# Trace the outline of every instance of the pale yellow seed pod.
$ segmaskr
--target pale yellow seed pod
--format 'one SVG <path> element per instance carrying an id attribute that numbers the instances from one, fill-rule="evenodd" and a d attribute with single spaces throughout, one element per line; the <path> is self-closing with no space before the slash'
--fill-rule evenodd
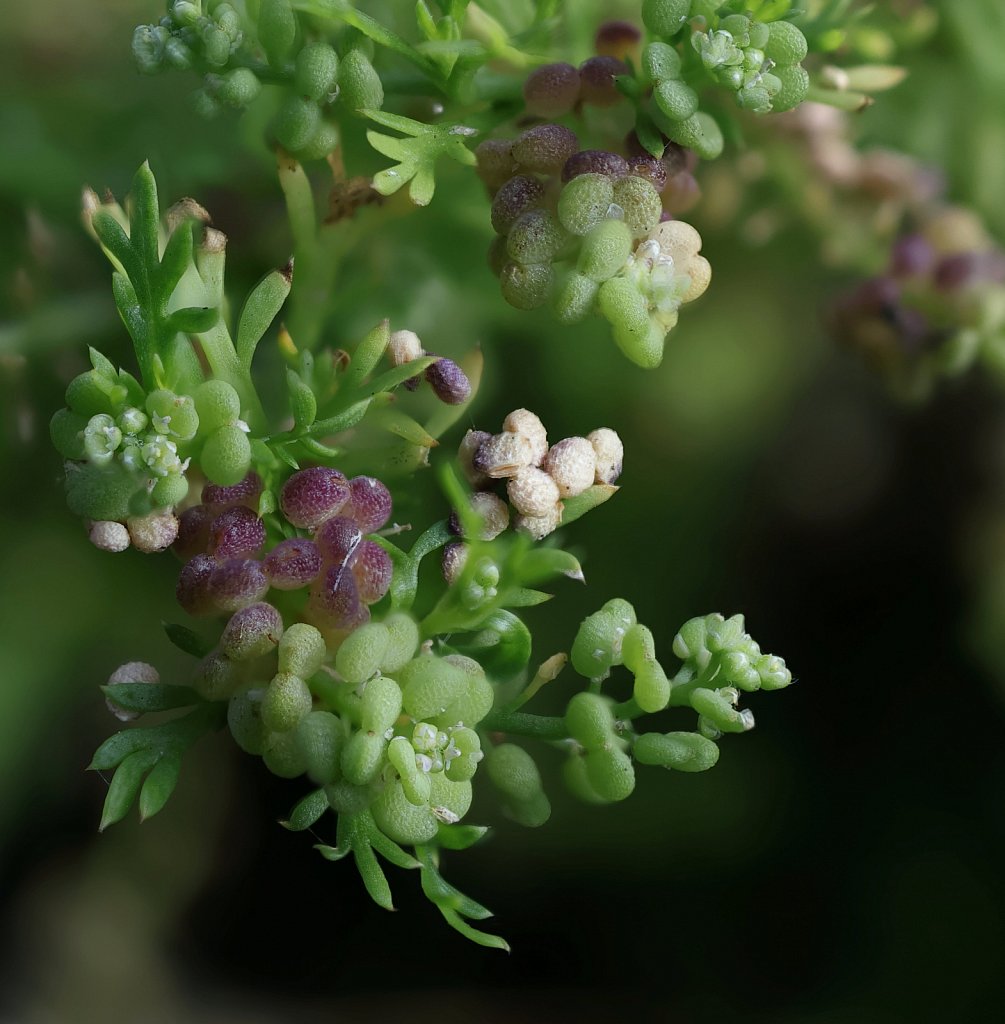
<path id="1" fill-rule="evenodd" d="M 482 517 L 482 527 L 480 538 L 485 541 L 492 541 L 509 527 L 509 509 L 505 501 L 492 492 L 483 491 L 472 494 L 471 499 L 471 507 Z"/>
<path id="2" fill-rule="evenodd" d="M 145 516 L 128 518 L 127 522 L 128 532 L 134 546 L 143 553 L 152 553 L 162 551 L 169 547 L 177 538 L 179 525 L 178 520 L 171 511 L 156 511 Z"/>
<path id="3" fill-rule="evenodd" d="M 530 516 L 541 516 L 547 514 L 559 500 L 560 494 L 558 485 L 546 471 L 528 466 L 523 468 L 508 481 L 507 492 L 510 501 L 520 514 Z"/>
<path id="4" fill-rule="evenodd" d="M 686 267 L 691 258 L 699 253 L 703 241 L 697 230 L 685 222 L 675 220 L 661 223 L 651 230 L 648 237 L 655 240 L 659 243 L 662 253 L 669 256 L 681 267 Z"/>
<path id="5" fill-rule="evenodd" d="M 515 529 L 529 535 L 536 540 L 540 540 L 556 530 L 561 522 L 563 507 L 559 501 L 555 506 L 543 515 L 539 516 L 518 515 L 514 521 Z"/>
<path id="6" fill-rule="evenodd" d="M 622 471 L 624 452 L 623 444 L 618 434 L 610 428 L 599 428 L 589 433 L 588 438 L 593 448 L 596 460 L 595 477 L 595 482 L 599 484 L 614 484 L 619 477 Z"/>
<path id="7" fill-rule="evenodd" d="M 486 486 L 490 480 L 487 474 L 474 469 L 474 458 L 482 444 L 490 439 L 492 435 L 484 431 L 468 430 L 464 436 L 458 448 L 458 462 L 465 477 L 472 487 L 479 488 Z"/>
<path id="8" fill-rule="evenodd" d="M 528 409 L 521 408 L 511 411 L 503 422 L 503 430 L 521 434 L 529 440 L 532 446 L 533 454 L 531 465 L 540 466 L 548 450 L 547 433 L 543 423 L 537 415 Z"/>
<path id="9" fill-rule="evenodd" d="M 692 257 L 686 268 L 686 272 L 692 281 L 688 291 L 682 296 L 681 303 L 688 303 L 700 297 L 707 289 L 710 282 L 712 273 L 711 266 L 706 258 L 700 255 Z"/>
<path id="10" fill-rule="evenodd" d="M 130 544 L 129 532 L 124 524 L 113 521 L 100 521 L 92 523 L 89 529 L 89 540 L 93 545 L 101 550 L 109 552 L 120 552 L 129 548 Z"/>
<path id="11" fill-rule="evenodd" d="M 586 437 L 572 437 L 561 440 L 550 448 L 543 467 L 557 485 L 560 497 L 573 497 L 583 492 L 594 483 L 596 467 L 596 455 L 592 444 Z"/>
<path id="12" fill-rule="evenodd" d="M 533 461 L 533 446 L 526 436 L 510 431 L 504 431 L 483 442 L 474 456 L 473 463 L 474 469 L 494 479 L 499 479 L 513 476 L 523 468 L 531 465 Z"/>
<path id="13" fill-rule="evenodd" d="M 388 341 L 387 354 L 392 366 L 397 367 L 406 364 L 422 357 L 424 351 L 419 337 L 413 332 L 409 330 L 400 330 L 392 333 Z"/>

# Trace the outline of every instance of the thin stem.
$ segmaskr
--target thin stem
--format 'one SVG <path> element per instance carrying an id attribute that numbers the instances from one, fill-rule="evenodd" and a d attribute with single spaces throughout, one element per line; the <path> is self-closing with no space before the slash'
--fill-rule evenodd
<path id="1" fill-rule="evenodd" d="M 545 740 L 563 740 L 568 738 L 569 732 L 563 716 L 540 716 L 524 712 L 497 712 L 490 715 L 480 723 L 480 727 L 490 731 L 502 732 Z"/>

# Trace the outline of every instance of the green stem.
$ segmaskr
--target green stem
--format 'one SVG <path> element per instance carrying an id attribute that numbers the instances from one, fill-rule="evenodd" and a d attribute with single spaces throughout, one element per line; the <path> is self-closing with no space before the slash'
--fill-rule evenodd
<path id="1" fill-rule="evenodd" d="M 547 740 L 563 740 L 568 738 L 569 732 L 563 716 L 541 716 L 523 712 L 497 712 L 490 715 L 480 723 L 480 727 L 490 731 L 495 731 Z"/>

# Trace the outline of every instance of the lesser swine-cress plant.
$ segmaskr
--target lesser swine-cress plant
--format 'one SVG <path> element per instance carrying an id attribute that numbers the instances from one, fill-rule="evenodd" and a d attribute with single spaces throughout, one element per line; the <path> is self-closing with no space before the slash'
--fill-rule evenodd
<path id="1" fill-rule="evenodd" d="M 645 0 L 638 25 L 611 22 L 597 31 L 596 54 L 577 66 L 551 58 L 561 3 L 419 2 L 414 11 L 335 0 L 172 0 L 162 21 L 136 29 L 132 49 L 141 72 L 184 69 L 201 76 L 195 105 L 206 116 L 271 102 L 268 143 L 276 148 L 296 259 L 266 274 L 239 305 L 229 306 L 224 277 L 227 239 L 190 199 L 161 211 L 153 171 L 140 167 L 125 205 L 85 192 L 85 222 L 112 265 L 113 298 L 135 348 L 135 375 L 92 350 L 92 369 L 73 380 L 52 425 L 53 442 L 65 460 L 67 501 L 101 550 L 173 551 L 182 561 L 176 592 L 181 609 L 199 623 L 168 625 L 170 640 L 196 659 L 189 679 L 162 684 L 155 668 L 137 661 L 116 669 L 103 692 L 120 720 L 167 711 L 170 716 L 116 733 L 97 750 L 91 767 L 112 772 L 101 827 L 120 820 L 136 801 L 143 819 L 159 812 L 175 787 L 185 753 L 203 734 L 223 729 L 273 773 L 309 782 L 284 824 L 301 832 L 336 814 L 335 841 L 318 847 L 332 861 L 351 855 L 372 898 L 390 909 L 391 892 L 380 861 L 419 871 L 423 890 L 455 929 L 480 944 L 508 949 L 504 940 L 473 927 L 490 912 L 444 881 L 439 853 L 476 844 L 487 828 L 466 821 L 474 785 L 494 787 L 503 813 L 526 826 L 544 825 L 551 810 L 531 748 L 538 742 L 558 753 L 571 791 L 598 805 L 629 797 L 638 765 L 698 773 L 717 763 L 720 737 L 754 727 L 741 694 L 786 687 L 791 673 L 747 634 L 742 616 L 700 615 L 669 636 L 640 623 L 630 602 L 614 597 L 585 619 L 561 652 L 536 665 L 521 610 L 551 598 L 541 586 L 584 578 L 579 561 L 559 543 L 567 527 L 614 496 L 626 452 L 612 427 L 583 421 L 582 435 L 550 441 L 545 423 L 518 400 L 498 430 L 467 430 L 453 459 L 429 456 L 465 412 L 470 418 L 483 366 L 479 350 L 448 360 L 411 331 L 380 322 L 348 352 L 323 346 L 322 300 L 332 286 L 332 253 L 352 226 L 355 209 L 406 188 L 415 206 L 432 201 L 441 157 L 474 167 L 490 193 L 484 209 L 498 235 L 490 258 L 507 301 L 521 309 L 549 304 L 564 325 L 599 313 L 630 361 L 655 368 L 682 306 L 703 294 L 712 278 L 697 230 L 676 218 L 698 199 L 697 160 L 713 160 L 742 130 L 742 117 L 788 110 L 816 89 L 804 64 L 852 10 L 849 2 L 818 2 L 797 11 L 785 0 Z M 290 330 L 277 330 L 286 373 L 286 407 L 270 408 L 253 373 L 254 355 L 288 300 Z M 442 505 L 396 521 L 398 499 L 431 461 L 441 483 Z M 304 163 L 326 157 L 336 177 L 337 213 L 319 225 Z M 361 134 L 390 167 L 347 179 L 340 139 Z M 538 715 L 527 707 L 544 685 L 555 691 L 567 662 L 578 677 L 561 716 Z M 424 120 L 387 108 L 416 93 L 436 97 Z M 427 386 L 441 404 L 420 423 L 408 392 Z M 435 553 L 440 583 L 419 569 Z M 668 643 L 681 666 L 669 669 L 660 648 Z"/>

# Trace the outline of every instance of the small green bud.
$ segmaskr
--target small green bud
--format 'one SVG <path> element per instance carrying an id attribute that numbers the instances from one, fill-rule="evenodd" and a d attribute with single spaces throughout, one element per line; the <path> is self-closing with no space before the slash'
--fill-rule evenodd
<path id="1" fill-rule="evenodd" d="M 642 7 L 642 19 L 647 29 L 654 34 L 668 39 L 676 35 L 684 25 L 689 13 L 690 0 L 644 0 Z"/>
<path id="2" fill-rule="evenodd" d="M 315 41 L 307 44 L 301 49 L 296 59 L 295 86 L 298 93 L 314 101 L 323 101 L 335 90 L 339 66 L 337 54 L 329 44 L 321 41 Z"/>
<path id="3" fill-rule="evenodd" d="M 657 83 L 679 78 L 681 71 L 681 58 L 676 49 L 665 43 L 655 42 L 648 45 L 642 53 L 642 64 L 643 72 L 650 81 Z"/>
<path id="4" fill-rule="evenodd" d="M 702 159 L 713 160 L 721 154 L 724 144 L 722 133 L 716 121 L 706 113 L 700 111 L 680 123 L 667 123 L 668 134 L 673 141 L 686 148 L 693 149 Z"/>
<path id="5" fill-rule="evenodd" d="M 401 689 L 395 681 L 385 676 L 375 676 L 366 683 L 362 696 L 361 713 L 361 723 L 364 730 L 382 734 L 394 725 L 401 712 L 403 699 Z"/>
<path id="6" fill-rule="evenodd" d="M 766 690 L 773 690 L 783 688 L 791 684 L 792 676 L 784 661 L 777 656 L 765 654 L 756 659 L 754 666 L 760 678 L 762 688 Z"/>
<path id="7" fill-rule="evenodd" d="M 307 771 L 307 762 L 297 740 L 297 733 L 290 731 L 269 733 L 264 742 L 263 761 L 272 773 L 282 778 L 295 778 Z"/>
<path id="8" fill-rule="evenodd" d="M 777 112 L 787 111 L 796 107 L 805 99 L 809 88 L 809 76 L 806 70 L 797 64 L 792 66 L 776 68 L 773 73 L 781 83 L 781 87 L 773 98 L 772 103 L 773 110 Z"/>
<path id="9" fill-rule="evenodd" d="M 258 30 L 259 39 L 265 51 L 270 64 L 274 66 L 281 66 L 289 56 L 295 41 L 297 29 L 297 21 L 289 0 L 261 0 L 259 9 Z"/>
<path id="10" fill-rule="evenodd" d="M 169 37 L 169 31 L 162 26 L 142 25 L 135 29 L 132 38 L 132 55 L 139 71 L 145 74 L 153 74 L 161 71 L 165 58 L 165 45 Z"/>
<path id="11" fill-rule="evenodd" d="M 807 54 L 808 50 L 807 40 L 799 28 L 786 21 L 776 21 L 768 24 L 768 41 L 764 48 L 764 55 L 781 67 L 786 67 L 800 64 Z"/>
<path id="12" fill-rule="evenodd" d="M 698 714 L 712 722 L 720 731 L 735 733 L 748 731 L 754 727 L 754 716 L 749 710 L 739 711 L 724 694 L 728 692 L 701 688 L 697 688 L 690 695 L 690 704 Z M 732 694 L 736 694 L 735 689 Z"/>
<path id="13" fill-rule="evenodd" d="M 707 644 L 707 637 L 708 631 L 705 617 L 699 616 L 689 620 L 683 625 L 675 636 L 672 648 L 675 655 L 683 660 L 694 660 L 699 668 L 703 668 L 708 662 L 710 656 Z"/>
<path id="14" fill-rule="evenodd" d="M 261 82 L 252 70 L 245 68 L 237 68 L 223 76 L 217 90 L 217 95 L 221 101 L 232 108 L 239 109 L 246 107 L 256 99 L 261 90 Z"/>
<path id="15" fill-rule="evenodd" d="M 584 237 L 577 264 L 577 271 L 597 283 L 605 281 L 613 277 L 624 267 L 632 250 L 633 239 L 631 230 L 625 222 L 611 219 L 603 221 L 595 227 Z"/>
<path id="16" fill-rule="evenodd" d="M 280 672 L 289 673 L 309 680 L 321 667 L 328 652 L 322 635 L 315 627 L 305 623 L 294 623 L 283 634 L 278 647 L 278 665 Z"/>
<path id="17" fill-rule="evenodd" d="M 310 691 L 305 681 L 298 676 L 285 672 L 278 672 L 270 683 L 263 698 L 261 713 L 263 722 L 268 730 L 278 733 L 284 733 L 295 729 L 303 717 L 311 711 L 312 699 Z"/>
<path id="18" fill-rule="evenodd" d="M 758 113 L 765 113 L 772 110 L 771 97 L 767 89 L 762 86 L 751 86 L 739 90 L 736 97 L 738 105 L 743 109 Z"/>
<path id="19" fill-rule="evenodd" d="M 581 623 L 571 649 L 571 658 L 574 669 L 581 675 L 590 679 L 600 679 L 606 677 L 612 666 L 621 663 L 620 649 L 624 628 L 615 617 L 601 611 L 589 616 Z"/>
<path id="20" fill-rule="evenodd" d="M 150 494 L 153 505 L 157 508 L 173 508 L 183 503 L 187 497 L 189 489 L 188 479 L 182 473 L 172 473 L 157 480 Z"/>
<path id="21" fill-rule="evenodd" d="M 609 208 L 613 200 L 613 185 L 609 176 L 597 173 L 587 173 L 575 177 L 564 186 L 559 197 L 557 210 L 559 220 L 565 229 L 575 235 L 584 235 L 607 217 Z"/>
<path id="22" fill-rule="evenodd" d="M 719 748 L 713 741 L 696 733 L 686 732 L 672 732 L 667 734 L 651 733 L 641 735 L 634 741 L 633 754 L 641 764 L 659 766 L 686 772 L 699 772 L 707 770 L 715 765 L 719 757 Z"/>
<path id="23" fill-rule="evenodd" d="M 365 54 L 360 49 L 351 49 L 343 58 L 338 69 L 338 81 L 340 92 L 340 101 L 349 109 L 353 111 L 364 109 L 379 109 L 383 106 L 384 96 L 383 87 L 379 76 Z"/>
<path id="24" fill-rule="evenodd" d="M 83 434 L 88 422 L 87 418 L 78 414 L 67 408 L 62 408 L 55 413 L 50 422 L 50 437 L 54 446 L 61 456 L 67 459 L 76 460 L 82 460 L 85 456 L 85 451 Z"/>
<path id="25" fill-rule="evenodd" d="M 288 151 L 296 153 L 311 142 L 318 131 L 321 121 L 321 112 L 317 102 L 295 95 L 287 97 L 276 117 L 273 128 L 277 139 Z"/>
<path id="26" fill-rule="evenodd" d="M 666 117 L 673 122 L 680 122 L 694 115 L 698 109 L 698 94 L 689 86 L 676 78 L 659 82 L 653 93 L 656 104 Z"/>
<path id="27" fill-rule="evenodd" d="M 564 324 L 573 324 L 581 322 L 591 313 L 596 302 L 599 285 L 592 279 L 576 271 L 572 271 L 565 275 L 559 286 L 554 299 L 554 308 L 557 320 Z"/>
<path id="28" fill-rule="evenodd" d="M 390 641 L 389 631 L 383 623 L 369 622 L 359 626 L 343 641 L 336 655 L 335 666 L 342 678 L 351 683 L 362 683 L 378 672 Z"/>
<path id="29" fill-rule="evenodd" d="M 614 734 L 614 718 L 609 700 L 598 695 L 586 692 L 580 692 L 573 696 L 568 705 L 565 717 L 565 722 L 571 736 L 587 750 L 600 749 L 610 742 Z"/>
<path id="30" fill-rule="evenodd" d="M 99 413 L 114 414 L 116 410 L 113 399 L 113 385 L 93 369 L 76 376 L 69 384 L 65 394 L 66 405 L 74 412 L 88 418 Z"/>
<path id="31" fill-rule="evenodd" d="M 147 395 L 146 410 L 150 417 L 154 430 L 175 440 L 188 441 L 194 437 L 199 427 L 199 419 L 193 399 L 186 395 L 177 395 L 167 390 L 157 390 Z"/>
<path id="32" fill-rule="evenodd" d="M 201 466 L 206 475 L 212 482 L 222 486 L 232 486 L 244 479 L 250 467 L 251 461 L 251 446 L 247 435 L 236 423 L 218 427 L 207 439 L 200 457 Z"/>
<path id="33" fill-rule="evenodd" d="M 420 635 L 418 626 L 413 618 L 405 612 L 396 612 L 388 615 L 384 620 L 384 624 L 388 631 L 388 643 L 380 667 L 381 672 L 397 674 L 412 658 L 420 642 Z"/>
<path id="34" fill-rule="evenodd" d="M 459 782 L 470 780 L 474 775 L 483 757 L 480 740 L 476 732 L 469 728 L 460 728 L 452 731 L 449 744 L 445 754 L 445 773 L 448 779 Z"/>
<path id="35" fill-rule="evenodd" d="M 370 731 L 358 731 L 351 736 L 341 755 L 341 768 L 346 781 L 354 785 L 365 785 L 375 778 L 383 761 L 387 742 L 383 735 Z"/>
<path id="36" fill-rule="evenodd" d="M 191 48 L 179 37 L 173 35 L 165 40 L 164 51 L 166 63 L 179 70 L 186 70 L 192 66 L 194 55 Z"/>
<path id="37" fill-rule="evenodd" d="M 149 419 L 145 413 L 140 409 L 135 407 L 127 407 L 119 416 L 117 420 L 117 425 L 124 434 L 137 434 L 145 430 L 149 423 Z"/>
<path id="38" fill-rule="evenodd" d="M 202 46 L 202 54 L 206 63 L 212 67 L 221 68 L 225 66 L 229 60 L 231 49 L 231 40 L 227 33 L 211 22 L 204 26 L 201 34 Z"/>
<path id="39" fill-rule="evenodd" d="M 195 391 L 194 400 L 202 432 L 209 433 L 221 426 L 234 424 L 240 417 L 240 401 L 237 391 L 227 382 L 220 380 L 211 380 L 200 385 Z"/>
<path id="40" fill-rule="evenodd" d="M 587 778 L 595 791 L 604 799 L 612 802 L 625 799 L 633 792 L 635 784 L 635 776 L 631 758 L 622 750 L 615 748 L 589 751 L 585 757 Z"/>
<path id="41" fill-rule="evenodd" d="M 107 465 L 112 459 L 122 440 L 122 432 L 116 425 L 112 417 L 107 414 L 98 414 L 90 418 L 84 430 L 83 439 L 84 450 L 88 459 L 97 465 Z"/>
<path id="42" fill-rule="evenodd" d="M 228 725 L 232 736 L 239 747 L 247 753 L 260 756 L 264 752 L 265 744 L 268 733 L 261 719 L 261 704 L 263 690 L 246 690 L 231 697 L 228 706 Z"/>

